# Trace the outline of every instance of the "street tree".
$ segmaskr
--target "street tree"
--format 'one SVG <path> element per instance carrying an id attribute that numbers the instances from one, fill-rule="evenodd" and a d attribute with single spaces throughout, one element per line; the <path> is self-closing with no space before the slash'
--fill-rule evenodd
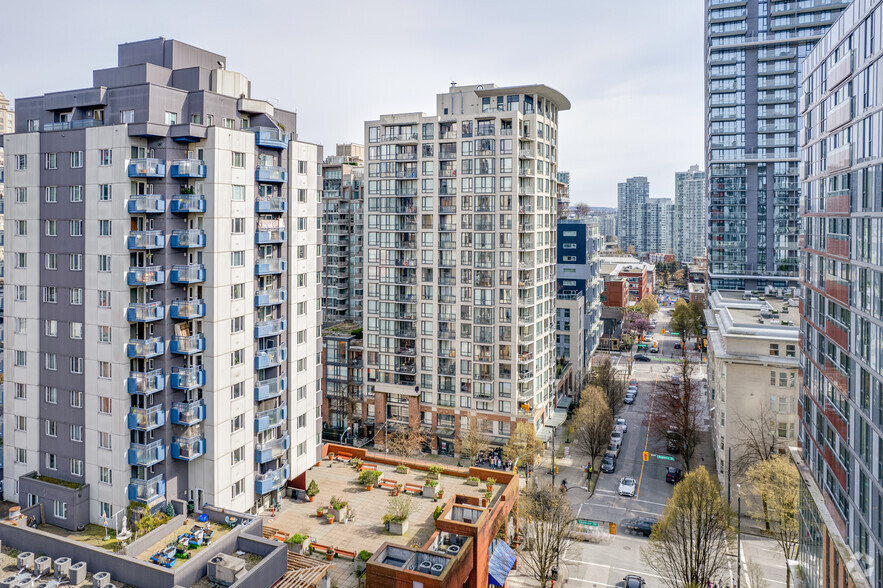
<path id="1" fill-rule="evenodd" d="M 503 449 L 504 456 L 515 463 L 517 461 L 519 466 L 529 464 L 533 465 L 537 457 L 543 452 L 543 444 L 537 437 L 532 423 L 523 421 L 518 423 L 508 442 Z"/>
<path id="2" fill-rule="evenodd" d="M 566 495 L 548 484 L 545 483 L 524 489 L 518 502 L 518 513 L 519 527 L 522 541 L 519 545 L 519 561 L 523 569 L 544 588 L 548 587 L 552 567 L 567 558 L 576 538 L 576 519 Z"/>
<path id="3" fill-rule="evenodd" d="M 768 459 L 757 462 L 748 469 L 745 476 L 747 488 L 746 504 L 748 513 L 751 518 L 764 524 L 764 532 L 778 544 L 786 560 L 794 559 L 797 553 L 799 538 L 799 526 L 798 517 L 800 480 L 797 468 L 787 456 L 775 455 Z M 786 586 L 790 586 L 790 569 L 786 576 Z"/>
<path id="4" fill-rule="evenodd" d="M 707 470 L 703 467 L 689 473 L 675 486 L 673 495 L 666 505 L 662 516 L 653 528 L 648 545 L 642 549 L 642 559 L 661 577 L 661 581 L 670 588 L 695 587 L 704 587 L 723 574 L 727 567 L 727 548 L 732 535 L 729 509 L 721 499 L 718 482 L 712 479 Z"/>
<path id="5" fill-rule="evenodd" d="M 468 428 L 465 429 L 461 428 L 457 439 L 459 446 L 459 451 L 470 458 L 470 463 L 474 463 L 475 457 L 480 453 L 489 449 L 491 442 L 491 435 L 483 428 L 482 424 L 477 417 L 471 416 L 468 420 Z"/>
<path id="6" fill-rule="evenodd" d="M 636 306 L 636 310 L 646 317 L 648 318 L 654 314 L 659 310 L 659 307 L 655 296 L 651 294 L 647 294 Z"/>
<path id="7" fill-rule="evenodd" d="M 671 331 L 679 333 L 682 345 L 681 354 L 686 355 L 686 341 L 691 335 L 700 336 L 702 327 L 701 314 L 697 314 L 695 307 L 690 305 L 683 299 L 679 298 L 676 302 L 671 318 L 670 325 Z"/>
<path id="8" fill-rule="evenodd" d="M 739 429 L 738 438 L 739 455 L 732 461 L 738 473 L 743 473 L 756 463 L 767 460 L 778 454 L 778 439 L 775 433 L 770 427 L 769 423 L 775 421 L 775 417 L 770 410 L 767 402 L 759 401 L 758 410 L 750 413 L 755 416 L 740 415 L 736 417 Z"/>
<path id="9" fill-rule="evenodd" d="M 701 441 L 699 428 L 703 421 L 705 409 L 704 398 L 699 379 L 696 375 L 697 363 L 685 355 L 675 365 L 674 371 L 670 377 L 663 378 L 657 385 L 657 391 L 654 401 L 659 410 L 654 409 L 654 414 L 650 425 L 655 438 L 665 441 L 670 451 L 680 453 L 684 469 L 690 470 L 695 452 Z"/>
<path id="10" fill-rule="evenodd" d="M 615 367 L 609 356 L 603 356 L 598 361 L 593 363 L 593 377 L 591 381 L 592 384 L 602 389 L 607 399 L 607 403 L 614 416 L 618 415 L 622 408 L 626 389 L 626 384 Z"/>
<path id="11" fill-rule="evenodd" d="M 622 325 L 622 338 L 629 347 L 629 366 L 631 367 L 633 360 L 635 345 L 636 342 L 640 341 L 642 335 L 651 329 L 651 324 L 640 312 L 630 310 L 626 312 L 625 308 Z"/>
<path id="12" fill-rule="evenodd" d="M 575 415 L 574 424 L 574 443 L 577 449 L 589 456 L 591 464 L 603 454 L 609 442 L 611 431 L 613 427 L 613 414 L 609 406 L 606 395 L 600 387 L 590 386 L 582 391 L 580 403 Z"/>
<path id="13" fill-rule="evenodd" d="M 400 462 L 404 462 L 405 459 L 421 451 L 427 441 L 428 437 L 419 426 L 412 426 L 408 427 L 400 427 L 387 433 L 386 438 L 386 446 L 389 451 L 399 456 Z"/>

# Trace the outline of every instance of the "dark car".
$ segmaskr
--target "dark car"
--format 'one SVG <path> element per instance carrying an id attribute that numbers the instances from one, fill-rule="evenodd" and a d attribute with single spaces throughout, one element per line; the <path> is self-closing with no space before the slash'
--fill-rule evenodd
<path id="1" fill-rule="evenodd" d="M 602 473 L 614 473 L 616 465 L 616 460 L 610 456 L 605 456 L 602 460 L 600 469 Z"/>
<path id="2" fill-rule="evenodd" d="M 642 354 L 639 354 L 634 356 L 634 360 L 636 361 L 643 362 L 650 362 L 651 358 L 647 356 Z"/>
<path id="3" fill-rule="evenodd" d="M 674 349 L 681 349 L 682 347 L 680 343 L 676 343 L 674 346 Z"/>
<path id="4" fill-rule="evenodd" d="M 628 532 L 641 535 L 648 536 L 650 535 L 653 527 L 657 522 L 657 518 L 643 517 L 641 518 L 625 520 L 622 525 Z"/>
<path id="5" fill-rule="evenodd" d="M 672 467 L 668 467 L 666 475 L 666 482 L 671 483 L 675 483 L 679 482 L 682 478 L 682 470 L 678 468 Z"/>
<path id="6" fill-rule="evenodd" d="M 633 404 L 635 400 L 635 396 L 633 393 L 630 393 L 626 394 L 623 400 L 624 404 Z"/>
<path id="7" fill-rule="evenodd" d="M 624 588 L 644 588 L 645 582 L 643 578 L 639 576 L 635 575 L 627 575 L 623 580 Z"/>

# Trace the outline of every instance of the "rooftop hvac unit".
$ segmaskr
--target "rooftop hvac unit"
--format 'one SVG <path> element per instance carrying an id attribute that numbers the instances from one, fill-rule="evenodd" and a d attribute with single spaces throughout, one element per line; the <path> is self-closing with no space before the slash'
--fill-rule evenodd
<path id="1" fill-rule="evenodd" d="M 208 561 L 207 570 L 207 575 L 210 581 L 220 584 L 228 587 L 246 574 L 245 563 L 242 559 L 226 554 L 219 554 Z"/>
<path id="2" fill-rule="evenodd" d="M 432 563 L 429 561 L 424 561 L 419 564 L 418 569 L 419 572 L 427 574 L 431 574 Z"/>
<path id="3" fill-rule="evenodd" d="M 34 562 L 34 574 L 39 577 L 50 574 L 51 573 L 52 559 L 46 556 L 38 557 Z"/>
<path id="4" fill-rule="evenodd" d="M 8 576 L 0 579 L 0 588 L 12 588 L 16 581 L 18 576 L 14 575 Z"/>
<path id="5" fill-rule="evenodd" d="M 20 569 L 31 569 L 34 564 L 34 559 L 35 557 L 33 552 L 21 552 L 17 557 L 17 567 Z"/>
<path id="6" fill-rule="evenodd" d="M 86 580 L 87 568 L 86 562 L 79 562 L 70 566 L 68 574 L 69 578 L 69 585 L 77 586 Z"/>
<path id="7" fill-rule="evenodd" d="M 93 588 L 106 588 L 111 586 L 111 577 L 110 573 L 102 571 L 97 573 L 93 575 Z"/>
<path id="8" fill-rule="evenodd" d="M 34 584 L 33 578 L 24 578 L 20 580 L 13 584 L 13 588 L 33 588 Z"/>
<path id="9" fill-rule="evenodd" d="M 437 563 L 432 566 L 431 573 L 434 576 L 440 576 L 444 569 L 444 564 Z"/>
<path id="10" fill-rule="evenodd" d="M 447 550 L 447 553 L 450 555 L 455 556 L 459 553 L 460 547 L 459 545 L 450 545 Z"/>
<path id="11" fill-rule="evenodd" d="M 59 579 L 68 576 L 71 565 L 71 559 L 66 557 L 63 557 L 55 559 L 54 564 L 54 569 L 56 578 Z"/>

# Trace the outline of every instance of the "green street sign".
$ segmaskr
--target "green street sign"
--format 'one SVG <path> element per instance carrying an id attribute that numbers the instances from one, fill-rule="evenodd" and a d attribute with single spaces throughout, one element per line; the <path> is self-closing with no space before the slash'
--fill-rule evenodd
<path id="1" fill-rule="evenodd" d="M 657 458 L 662 460 L 675 461 L 675 458 L 671 456 L 663 455 L 656 455 Z"/>
<path id="2" fill-rule="evenodd" d="M 678 332 L 670 332 L 669 334 L 677 336 L 680 336 L 680 333 Z"/>
<path id="3" fill-rule="evenodd" d="M 589 526 L 594 527 L 598 527 L 600 523 L 583 519 L 577 519 L 577 523 L 581 525 Z"/>

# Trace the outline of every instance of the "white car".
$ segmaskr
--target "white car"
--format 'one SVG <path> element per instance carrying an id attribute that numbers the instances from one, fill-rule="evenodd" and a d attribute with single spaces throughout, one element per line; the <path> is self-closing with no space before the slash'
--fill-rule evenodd
<path id="1" fill-rule="evenodd" d="M 623 418 L 617 418 L 616 421 L 616 426 L 621 427 L 623 433 L 627 433 L 627 424 L 625 419 Z"/>
<path id="2" fill-rule="evenodd" d="M 623 436 L 622 431 L 616 430 L 611 433 L 610 442 L 621 446 L 623 440 Z"/>
<path id="3" fill-rule="evenodd" d="M 621 479 L 618 489 L 618 493 L 622 496 L 634 497 L 636 493 L 637 483 L 635 479 L 630 477 L 625 477 Z"/>

